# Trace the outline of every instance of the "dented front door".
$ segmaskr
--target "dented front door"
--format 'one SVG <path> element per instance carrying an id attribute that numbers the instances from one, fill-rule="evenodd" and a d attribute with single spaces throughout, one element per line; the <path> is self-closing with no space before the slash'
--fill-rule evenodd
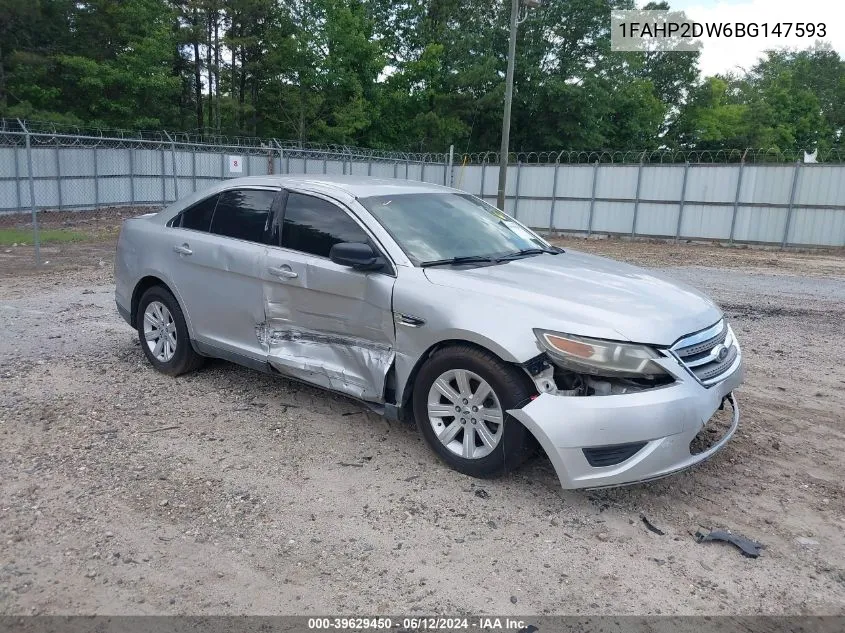
<path id="1" fill-rule="evenodd" d="M 325 244 L 316 244 L 310 239 L 300 241 L 290 240 L 286 247 L 268 247 L 264 269 L 265 319 L 263 334 L 269 364 L 281 373 L 368 401 L 383 402 L 386 375 L 393 362 L 394 330 L 391 306 L 394 277 L 381 272 L 363 272 L 336 264 L 325 256 Z M 368 238 L 361 228 L 362 238 L 355 234 L 355 225 L 347 223 L 350 218 L 342 208 L 326 206 L 327 200 L 309 197 L 293 198 L 293 205 L 310 218 L 309 234 L 321 231 L 324 235 L 331 232 L 334 240 L 355 241 Z M 312 207 L 303 211 L 303 205 Z"/>

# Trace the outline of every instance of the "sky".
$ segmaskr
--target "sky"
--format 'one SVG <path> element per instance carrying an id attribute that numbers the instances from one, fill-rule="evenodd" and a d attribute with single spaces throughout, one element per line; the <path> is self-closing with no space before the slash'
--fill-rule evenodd
<path id="1" fill-rule="evenodd" d="M 839 52 L 840 56 L 845 57 L 845 0 L 667 0 L 672 10 L 684 10 L 690 19 L 701 22 L 767 22 L 771 25 L 776 22 L 826 23 L 827 36 L 822 39 L 832 45 Z M 753 66 L 765 49 L 785 47 L 805 49 L 811 47 L 818 38 L 735 38 L 705 39 L 699 65 L 703 76 L 732 71 L 738 72 Z M 649 0 L 637 0 L 637 5 L 642 8 Z"/>

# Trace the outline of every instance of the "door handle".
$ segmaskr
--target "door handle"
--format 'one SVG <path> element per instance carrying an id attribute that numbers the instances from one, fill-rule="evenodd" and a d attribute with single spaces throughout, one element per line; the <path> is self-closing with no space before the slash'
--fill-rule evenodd
<path id="1" fill-rule="evenodd" d="M 279 267 L 268 267 L 268 272 L 274 276 L 283 279 L 294 279 L 298 277 L 298 274 L 292 270 L 289 266 L 285 265 Z"/>
<path id="2" fill-rule="evenodd" d="M 188 243 L 184 243 L 181 245 L 173 247 L 174 252 L 178 253 L 178 254 L 187 256 L 192 255 L 193 251 L 189 247 Z"/>

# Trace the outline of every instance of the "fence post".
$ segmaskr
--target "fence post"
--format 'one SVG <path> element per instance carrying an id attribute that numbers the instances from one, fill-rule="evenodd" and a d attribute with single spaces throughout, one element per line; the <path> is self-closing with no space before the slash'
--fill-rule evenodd
<path id="1" fill-rule="evenodd" d="M 640 202 L 641 180 L 645 153 L 645 151 L 641 157 L 638 169 L 633 216 L 632 223 L 631 238 L 635 237 L 638 212 Z"/>
<path id="2" fill-rule="evenodd" d="M 405 179 L 407 180 L 409 177 L 409 160 L 410 159 L 406 158 L 405 171 Z"/>
<path id="3" fill-rule="evenodd" d="M 739 201 L 741 191 L 745 161 L 745 154 L 743 154 L 739 168 L 737 185 L 735 195 L 732 218 L 729 239 L 729 243 L 733 244 L 734 240 L 735 227 L 738 213 Z"/>
<path id="4" fill-rule="evenodd" d="M 589 211 L 587 236 L 590 236 L 592 232 L 593 221 L 597 184 L 599 162 L 597 159 L 594 164 L 592 183 L 592 188 Z"/>
<path id="5" fill-rule="evenodd" d="M 686 199 L 686 193 L 688 173 L 691 164 L 687 161 L 685 164 L 682 183 L 682 188 L 681 192 L 678 217 L 674 241 L 677 242 L 679 238 L 682 224 L 683 213 Z"/>
<path id="6" fill-rule="evenodd" d="M 176 169 L 176 163 L 175 144 L 174 140 L 169 133 L 165 129 L 164 133 L 170 141 L 171 145 L 172 169 L 172 174 L 174 189 L 174 201 L 179 199 L 177 178 Z"/>
<path id="7" fill-rule="evenodd" d="M 453 175 L 454 165 L 454 145 L 452 144 L 449 149 L 448 168 L 448 184 L 444 176 L 444 185 L 451 187 L 453 186 L 454 174 Z"/>
<path id="8" fill-rule="evenodd" d="M 284 152 L 282 147 L 276 139 L 272 139 L 274 144 L 275 144 L 279 151 L 279 168 L 278 173 L 281 174 L 282 170 L 282 161 L 284 156 Z"/>
<path id="9" fill-rule="evenodd" d="M 35 261 L 37 267 L 41 266 L 40 247 L 40 237 L 39 233 L 37 211 L 35 201 L 35 192 L 33 168 L 31 144 L 30 133 L 19 118 L 18 123 L 25 133 L 25 137 L 29 186 L 30 203 L 33 227 L 33 238 Z"/>
<path id="10" fill-rule="evenodd" d="M 323 174 L 326 175 L 327 173 L 327 158 L 324 154 L 323 163 Z"/>
<path id="11" fill-rule="evenodd" d="M 482 162 L 481 169 L 481 175 L 480 192 L 479 196 L 483 201 L 484 195 L 485 179 L 487 162 L 486 155 Z"/>
<path id="12" fill-rule="evenodd" d="M 554 213 L 556 200 L 557 184 L 559 167 L 560 163 L 559 158 L 556 160 L 553 179 L 553 184 L 549 217 L 549 234 L 552 235 L 554 228 Z"/>
<path id="13" fill-rule="evenodd" d="M 515 187 L 514 211 L 513 216 L 517 220 L 518 209 L 519 195 L 520 184 L 521 166 L 521 161 L 518 161 L 517 166 L 517 171 Z"/>
<path id="14" fill-rule="evenodd" d="M 166 163 L 164 145 L 160 143 L 161 173 L 161 180 L 162 200 L 162 204 L 166 204 L 167 200 L 166 191 Z"/>
<path id="15" fill-rule="evenodd" d="M 128 151 L 129 151 L 129 178 L 130 184 L 130 203 L 134 206 L 135 200 L 135 192 L 134 169 L 134 148 L 130 147 Z"/>
<path id="16" fill-rule="evenodd" d="M 393 172 L 393 176 L 395 180 L 398 176 L 397 173 L 398 165 L 398 161 L 394 161 Z"/>
<path id="17" fill-rule="evenodd" d="M 60 211 L 63 207 L 62 185 L 61 170 L 61 162 L 59 150 L 59 141 L 57 137 L 56 142 L 55 153 L 56 173 L 57 187 L 58 207 Z"/>
<path id="18" fill-rule="evenodd" d="M 193 192 L 197 192 L 197 177 L 196 154 L 196 147 L 192 145 L 191 153 L 192 157 L 192 184 Z"/>
<path id="19" fill-rule="evenodd" d="M 303 174 L 307 174 L 308 172 L 308 159 L 307 152 L 303 152 Z"/>
<path id="20" fill-rule="evenodd" d="M 13 153 L 16 191 L 17 203 L 17 209 L 22 212 L 22 199 L 21 190 L 20 175 L 18 151 L 18 146 L 15 144 Z"/>
<path id="21" fill-rule="evenodd" d="M 97 150 L 97 146 L 94 146 L 93 151 L 93 169 L 94 179 L 95 201 L 95 209 L 99 209 L 100 205 L 99 186 L 98 152 Z M 162 161 L 162 169 L 164 169 L 164 164 Z"/>
<path id="22" fill-rule="evenodd" d="M 787 244 L 791 222 L 791 218 L 793 210 L 795 197 L 799 175 L 802 163 L 799 159 L 795 165 L 788 209 L 784 233 L 781 245 L 783 249 Z"/>
<path id="23" fill-rule="evenodd" d="M 225 180 L 226 176 L 226 157 L 225 153 L 221 147 L 220 176 L 220 180 Z"/>
<path id="24" fill-rule="evenodd" d="M 367 176 L 371 176 L 372 164 L 372 158 L 371 153 L 368 157 Z M 350 167 L 350 171 L 351 173 L 351 169 Z"/>

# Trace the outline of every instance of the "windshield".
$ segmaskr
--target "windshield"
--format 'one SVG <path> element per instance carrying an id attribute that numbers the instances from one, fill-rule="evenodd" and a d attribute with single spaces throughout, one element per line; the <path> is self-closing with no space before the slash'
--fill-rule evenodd
<path id="1" fill-rule="evenodd" d="M 529 249 L 547 249 L 551 246 L 541 238 L 498 209 L 470 195 L 447 192 L 404 194 L 363 198 L 358 200 L 391 235 L 415 264 L 461 257 L 494 257 Z"/>

